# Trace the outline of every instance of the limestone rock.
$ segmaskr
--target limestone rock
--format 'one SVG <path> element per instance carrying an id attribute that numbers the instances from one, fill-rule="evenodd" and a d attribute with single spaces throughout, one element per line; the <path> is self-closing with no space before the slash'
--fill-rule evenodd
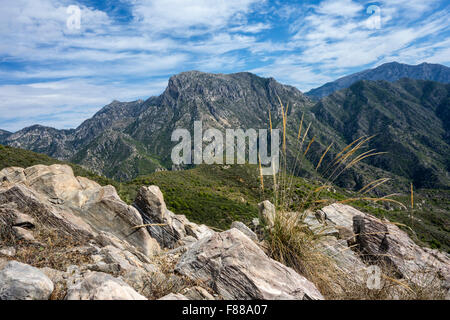
<path id="1" fill-rule="evenodd" d="M 145 297 L 139 294 L 132 288 L 122 280 L 107 274 L 98 272 L 92 272 L 85 276 L 83 280 L 68 288 L 67 294 L 65 298 L 67 300 L 147 300 Z"/>
<path id="2" fill-rule="evenodd" d="M 181 294 L 177 294 L 171 293 L 167 295 L 157 300 L 189 300 L 188 298 Z"/>
<path id="3" fill-rule="evenodd" d="M 270 201 L 266 200 L 258 204 L 259 212 L 260 216 L 265 223 L 266 223 L 269 228 L 272 228 L 274 225 L 276 213 L 276 211 L 275 207 Z"/>
<path id="4" fill-rule="evenodd" d="M 14 257 L 16 254 L 16 249 L 13 247 L 3 247 L 5 248 L 0 248 L 0 257 L 1 255 L 9 257 Z"/>
<path id="5" fill-rule="evenodd" d="M 153 224 L 155 225 L 148 226 L 147 229 L 151 236 L 156 239 L 161 246 L 167 248 L 175 248 L 177 245 L 179 240 L 187 236 L 191 236 L 198 239 L 208 236 L 215 233 L 205 225 L 198 225 L 189 221 L 184 215 L 177 215 L 167 209 L 162 192 L 157 186 L 151 186 L 147 187 L 143 186 L 139 191 L 135 201 L 134 205 L 139 211 L 143 217 L 145 224 Z"/>
<path id="6" fill-rule="evenodd" d="M 102 187 L 96 183 L 85 178 L 75 177 L 70 166 L 64 165 L 56 165 L 48 166 L 38 165 L 29 168 L 20 170 L 16 168 L 1 171 L 8 181 L 0 183 L 0 202 L 4 205 L 15 204 L 16 219 L 10 222 L 11 227 L 30 227 L 36 223 L 47 224 L 52 227 L 57 227 L 60 232 L 65 232 L 76 239 L 85 241 L 97 237 L 102 233 L 106 233 L 127 243 L 149 257 L 159 251 L 159 246 L 144 228 L 137 229 L 133 227 L 143 224 L 143 220 L 139 212 L 133 207 L 129 206 L 122 201 L 113 186 Z M 15 179 L 11 177 L 23 174 L 20 183 L 9 183 Z M 26 234 L 21 230 L 17 228 L 16 233 L 26 239 Z"/>
<path id="7" fill-rule="evenodd" d="M 354 230 L 359 249 L 364 256 L 371 261 L 381 261 L 390 268 L 409 281 L 423 287 L 429 286 L 431 281 L 434 281 L 436 277 L 443 279 L 443 287 L 450 279 L 450 259 L 449 255 L 438 251 L 420 247 L 413 242 L 406 233 L 390 222 L 380 220 L 369 215 L 354 216 Z"/>
<path id="8" fill-rule="evenodd" d="M 231 224 L 231 228 L 235 228 L 239 230 L 252 240 L 256 242 L 258 241 L 258 238 L 256 234 L 248 227 L 243 223 L 238 221 L 236 221 Z"/>
<path id="9" fill-rule="evenodd" d="M 195 280 L 200 280 L 208 284 L 220 295 L 226 299 L 323 299 L 322 295 L 313 284 L 293 270 L 270 258 L 251 240 L 240 231 L 234 228 L 226 232 L 218 233 L 198 241 L 182 256 L 175 270 L 180 273 Z"/>
<path id="10" fill-rule="evenodd" d="M 9 261 L 0 271 L 0 300 L 48 300 L 54 289 L 54 286 L 52 282 L 43 272 L 38 269 L 25 264 L 14 261 Z"/>

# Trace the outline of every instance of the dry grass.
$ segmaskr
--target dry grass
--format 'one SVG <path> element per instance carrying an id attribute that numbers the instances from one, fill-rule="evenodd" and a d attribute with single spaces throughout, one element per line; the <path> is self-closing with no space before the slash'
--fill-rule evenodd
<path id="1" fill-rule="evenodd" d="M 383 285 L 380 290 L 370 290 L 365 282 L 358 282 L 353 275 L 339 268 L 333 259 L 318 249 L 325 234 L 325 229 L 312 232 L 305 222 L 308 213 L 336 201 L 331 199 L 321 199 L 321 192 L 330 187 L 337 178 L 345 171 L 367 158 L 383 154 L 374 150 L 361 151 L 374 136 L 358 138 L 340 151 L 328 165 L 324 166 L 323 162 L 325 157 L 330 151 L 332 144 L 326 148 L 315 167 L 316 171 L 323 166 L 321 173 L 325 178 L 321 186 L 310 191 L 308 195 L 296 203 L 293 202 L 293 174 L 302 164 L 315 139 L 314 137 L 305 144 L 311 123 L 307 126 L 306 132 L 302 133 L 304 120 L 303 115 L 300 124 L 295 149 L 297 153 L 292 167 L 288 168 L 286 149 L 286 134 L 287 113 L 280 99 L 283 133 L 283 141 L 280 170 L 278 174 L 273 174 L 273 199 L 276 209 L 274 227 L 266 229 L 265 238 L 268 245 L 267 251 L 272 258 L 292 268 L 314 283 L 322 294 L 329 299 L 356 299 L 361 300 L 408 299 L 439 299 L 443 297 L 437 281 L 432 281 L 427 287 L 419 287 L 414 285 L 407 279 L 398 280 L 397 275 L 384 266 Z M 386 178 L 381 178 L 366 185 L 358 192 L 358 196 L 340 201 L 340 203 L 348 203 L 361 200 L 375 202 L 388 202 L 393 203 L 407 210 L 405 205 L 391 198 L 396 195 L 390 195 L 382 197 L 371 197 L 366 194 L 390 180 Z M 264 195 L 264 179 L 261 174 L 261 188 Z M 413 208 L 413 192 L 411 188 L 411 207 Z M 270 117 L 270 126 L 272 129 L 272 121 Z"/>

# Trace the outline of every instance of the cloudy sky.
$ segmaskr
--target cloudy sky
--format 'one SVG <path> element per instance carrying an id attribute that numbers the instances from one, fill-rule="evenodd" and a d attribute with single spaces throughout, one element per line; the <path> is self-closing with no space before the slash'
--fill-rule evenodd
<path id="1" fill-rule="evenodd" d="M 13 131 L 35 123 L 60 128 L 74 128 L 112 100 L 129 101 L 160 94 L 164 89 L 170 76 L 183 71 L 194 70 L 218 73 L 249 71 L 262 76 L 273 77 L 282 83 L 293 85 L 304 92 L 341 76 L 392 61 L 414 64 L 429 62 L 450 65 L 450 6 L 448 0 L 384 0 L 376 2 L 351 0 L 297 1 L 247 0 L 69 0 L 0 0 L 0 128 Z M 77 24 L 77 6 L 80 10 L 80 25 Z"/>

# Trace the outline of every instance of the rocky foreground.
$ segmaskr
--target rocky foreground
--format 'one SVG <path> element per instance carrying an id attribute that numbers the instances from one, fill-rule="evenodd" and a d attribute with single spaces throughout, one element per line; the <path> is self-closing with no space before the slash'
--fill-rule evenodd
<path id="1" fill-rule="evenodd" d="M 266 245 L 262 238 L 241 222 L 235 222 L 230 230 L 217 232 L 204 225 L 193 224 L 184 215 L 177 215 L 166 208 L 162 193 L 157 186 L 141 187 L 133 205 L 129 206 L 121 200 L 114 188 L 110 186 L 103 187 L 85 178 L 75 177 L 70 167 L 64 165 L 38 166 L 27 168 L 5 168 L 0 173 L 0 300 L 40 300 L 55 299 L 78 300 L 144 300 L 149 299 L 182 300 L 255 299 L 326 299 L 330 293 L 320 292 L 317 285 L 292 269 L 270 258 L 267 254 Z M 312 232 L 326 233 L 317 244 L 317 249 L 330 258 L 339 270 L 357 284 L 365 287 L 373 264 L 389 271 L 383 281 L 391 281 L 407 290 L 431 288 L 449 300 L 450 276 L 450 256 L 438 251 L 419 247 L 397 226 L 385 220 L 381 220 L 345 205 L 335 204 L 309 215 L 305 221 Z M 274 221 L 275 209 L 269 201 L 260 204 L 261 218 L 269 228 Z M 337 294 L 348 289 L 345 282 L 332 286 Z"/>

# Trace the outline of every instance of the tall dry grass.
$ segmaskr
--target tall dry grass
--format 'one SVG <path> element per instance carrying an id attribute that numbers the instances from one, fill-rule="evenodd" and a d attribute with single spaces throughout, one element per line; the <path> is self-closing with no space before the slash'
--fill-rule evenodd
<path id="1" fill-rule="evenodd" d="M 321 241 L 327 236 L 327 227 L 323 226 L 320 230 L 316 229 L 312 231 L 306 221 L 309 215 L 319 208 L 336 201 L 332 199 L 321 199 L 321 193 L 332 187 L 336 180 L 346 171 L 368 158 L 385 154 L 366 147 L 375 136 L 363 136 L 353 141 L 338 152 L 325 164 L 326 155 L 331 155 L 333 143 L 326 147 L 314 168 L 317 172 L 322 167 L 321 174 L 324 178 L 319 186 L 310 190 L 302 199 L 296 200 L 293 196 L 295 191 L 294 184 L 295 178 L 294 173 L 304 165 L 307 156 L 316 140 L 308 137 L 312 124 L 305 125 L 304 113 L 301 118 L 297 136 L 291 149 L 296 151 L 294 161 L 289 162 L 287 158 L 288 142 L 287 136 L 288 110 L 279 98 L 281 111 L 283 136 L 279 172 L 272 175 L 272 201 L 276 208 L 273 228 L 266 228 L 265 238 L 268 245 L 268 252 L 271 257 L 299 272 L 315 284 L 325 297 L 333 299 L 366 299 L 417 298 L 421 294 L 411 294 L 411 288 L 403 283 L 399 284 L 394 277 L 385 276 L 385 284 L 382 290 L 374 291 L 367 288 L 366 284 L 356 284 L 353 275 L 339 268 L 331 257 L 319 249 Z M 397 194 L 392 194 L 381 197 L 371 197 L 370 193 L 391 179 L 381 178 L 367 184 L 358 191 L 354 197 L 338 201 L 338 203 L 351 203 L 356 201 L 387 202 L 395 204 L 407 210 L 406 206 L 393 198 Z M 267 194 L 263 175 L 259 164 L 262 194 Z M 272 117 L 269 111 L 269 128 L 273 128 Z M 413 209 L 413 192 L 411 188 L 411 207 Z"/>

